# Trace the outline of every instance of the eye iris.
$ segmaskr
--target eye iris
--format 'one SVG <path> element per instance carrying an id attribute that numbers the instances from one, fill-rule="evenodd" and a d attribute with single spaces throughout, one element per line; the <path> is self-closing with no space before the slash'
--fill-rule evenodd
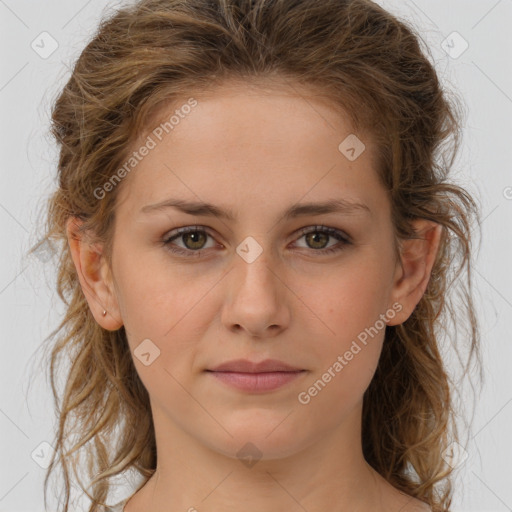
<path id="1" fill-rule="evenodd" d="M 189 245 L 186 240 L 190 238 L 192 238 L 193 239 L 192 244 L 198 244 L 197 239 L 203 237 L 201 238 L 205 239 L 206 238 L 204 233 L 198 231 L 198 232 L 185 233 L 182 236 L 186 246 L 190 249 L 200 249 L 204 244 L 204 240 L 202 244 L 200 242 L 198 246 L 194 245 L 190 246 Z"/>
<path id="2" fill-rule="evenodd" d="M 171 240 L 179 237 L 189 251 L 200 252 L 206 242 L 208 234 L 200 229 L 190 231 L 182 231 L 182 233 L 170 239 Z M 334 235 L 329 231 L 324 231 L 320 229 L 304 233 L 303 236 L 306 240 L 309 247 L 313 249 L 324 249 L 327 245 L 329 239 Z M 329 248 L 324 250 L 329 251 Z"/>
<path id="3" fill-rule="evenodd" d="M 316 231 L 317 232 L 313 232 L 306 234 L 306 239 L 308 243 L 308 245 L 312 245 L 310 243 L 311 239 L 313 239 L 313 248 L 324 248 L 326 244 L 329 237 L 329 235 L 328 234 Z M 325 243 L 323 245 L 322 243 L 320 247 L 314 245 L 318 240 L 319 237 L 323 238 Z"/>

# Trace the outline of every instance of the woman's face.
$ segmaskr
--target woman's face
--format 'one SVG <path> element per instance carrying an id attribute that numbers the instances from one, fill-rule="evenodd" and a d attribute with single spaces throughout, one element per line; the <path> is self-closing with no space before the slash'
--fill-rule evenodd
<path id="1" fill-rule="evenodd" d="M 254 444 L 262 458 L 272 459 L 294 454 L 331 435 L 358 436 L 361 401 L 376 369 L 384 337 L 384 325 L 397 323 L 402 305 L 395 301 L 394 286 L 399 269 L 394 258 L 390 205 L 374 169 L 372 142 L 359 132 L 356 140 L 348 121 L 327 104 L 285 88 L 270 91 L 227 84 L 208 97 L 197 96 L 160 114 L 164 122 L 175 116 L 165 131 L 159 121 L 135 148 L 138 163 L 124 179 L 117 204 L 112 266 L 116 292 L 107 309 L 124 324 L 138 373 L 150 396 L 156 424 L 174 429 L 220 453 L 235 457 Z M 302 372 L 263 375 L 211 372 L 217 365 L 241 359 L 256 363 L 267 359 L 278 360 Z M 330 211 L 322 204 L 360 204 Z M 196 235 L 177 232 L 184 229 L 197 229 Z M 181 207 L 164 206 L 166 202 L 181 203 Z"/>

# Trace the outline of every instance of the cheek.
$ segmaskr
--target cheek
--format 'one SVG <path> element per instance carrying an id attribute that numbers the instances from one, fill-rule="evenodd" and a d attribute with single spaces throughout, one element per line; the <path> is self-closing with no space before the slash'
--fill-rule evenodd
<path id="1" fill-rule="evenodd" d="M 315 369 L 300 389 L 297 399 L 301 414 L 301 423 L 306 430 L 319 431 L 327 431 L 341 424 L 354 413 L 362 402 L 364 394 L 374 376 L 381 352 L 385 329 L 375 331 L 367 328 L 361 320 L 369 315 L 359 312 L 359 318 L 350 317 L 340 320 L 336 325 L 336 336 L 320 337 L 316 352 L 316 362 Z"/>
<path id="2" fill-rule="evenodd" d="M 354 338 L 365 329 L 372 327 L 388 307 L 389 289 L 385 269 L 367 262 L 361 261 L 360 265 L 340 269 L 329 274 L 329 278 L 313 283 L 305 283 L 304 288 L 308 290 L 304 297 L 304 303 L 324 322 L 319 322 L 322 329 L 322 334 L 330 334 L 327 338 L 332 340 L 335 345 L 337 339 L 341 341 Z M 380 321 L 378 325 L 382 328 Z"/>
<path id="3" fill-rule="evenodd" d="M 116 280 L 119 289 L 118 300 L 124 324 L 128 332 L 137 333 L 138 336 L 161 338 L 168 331 L 197 304 L 201 296 L 201 291 L 196 284 L 186 279 L 185 275 L 174 268 L 165 257 L 165 249 L 138 250 L 133 245 L 131 250 L 120 251 L 114 264 L 116 269 Z M 130 241 L 125 241 L 125 247 L 130 248 Z"/>
<path id="4" fill-rule="evenodd" d="M 153 391 L 166 381 L 165 390 L 175 382 L 166 370 L 180 382 L 186 383 L 190 378 L 190 369 L 199 349 L 197 341 L 202 339 L 211 321 L 213 287 L 218 280 L 217 276 L 198 278 L 194 278 L 185 272 L 180 272 L 161 261 L 149 265 L 142 255 L 138 258 L 126 258 L 118 262 L 119 302 L 129 344 L 137 370 L 144 384 Z M 147 367 L 138 356 L 143 351 L 156 359 Z"/>
<path id="5" fill-rule="evenodd" d="M 328 281 L 323 281 L 316 286 L 309 286 L 308 295 L 304 297 L 304 301 L 313 313 L 306 316 L 309 325 L 305 327 L 316 342 L 310 344 L 310 350 L 315 351 L 315 359 L 321 363 L 314 373 L 326 382 L 333 382 L 328 386 L 337 390 L 343 395 L 347 389 L 358 390 L 362 393 L 369 383 L 377 366 L 385 334 L 387 309 L 387 290 L 384 270 L 377 265 L 362 261 L 360 266 L 334 272 Z"/>

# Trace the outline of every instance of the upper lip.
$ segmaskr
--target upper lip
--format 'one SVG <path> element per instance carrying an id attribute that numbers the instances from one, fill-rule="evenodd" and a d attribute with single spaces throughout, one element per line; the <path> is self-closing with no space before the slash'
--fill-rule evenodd
<path id="1" fill-rule="evenodd" d="M 282 361 L 271 359 L 267 359 L 260 362 L 254 362 L 244 359 L 238 359 L 223 363 L 213 368 L 209 368 L 208 371 L 224 371 L 229 372 L 252 373 L 277 372 L 292 372 L 301 371 L 302 369 L 287 364 Z"/>

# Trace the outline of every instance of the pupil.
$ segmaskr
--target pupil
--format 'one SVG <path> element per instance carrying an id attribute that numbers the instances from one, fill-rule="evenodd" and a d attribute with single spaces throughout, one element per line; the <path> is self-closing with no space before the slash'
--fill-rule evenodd
<path id="1" fill-rule="evenodd" d="M 200 246 L 193 245 L 197 243 L 197 237 L 199 237 L 203 234 L 195 232 L 194 232 L 192 233 L 187 233 L 186 236 L 192 238 L 192 248 L 197 248 L 201 246 L 200 242 L 199 245 Z"/>
<path id="2" fill-rule="evenodd" d="M 326 237 L 326 234 L 318 232 L 314 232 L 307 235 L 313 238 L 313 243 L 317 243 L 319 241 L 318 238 L 319 237 Z M 322 246 L 324 245 L 323 243 Z"/>

